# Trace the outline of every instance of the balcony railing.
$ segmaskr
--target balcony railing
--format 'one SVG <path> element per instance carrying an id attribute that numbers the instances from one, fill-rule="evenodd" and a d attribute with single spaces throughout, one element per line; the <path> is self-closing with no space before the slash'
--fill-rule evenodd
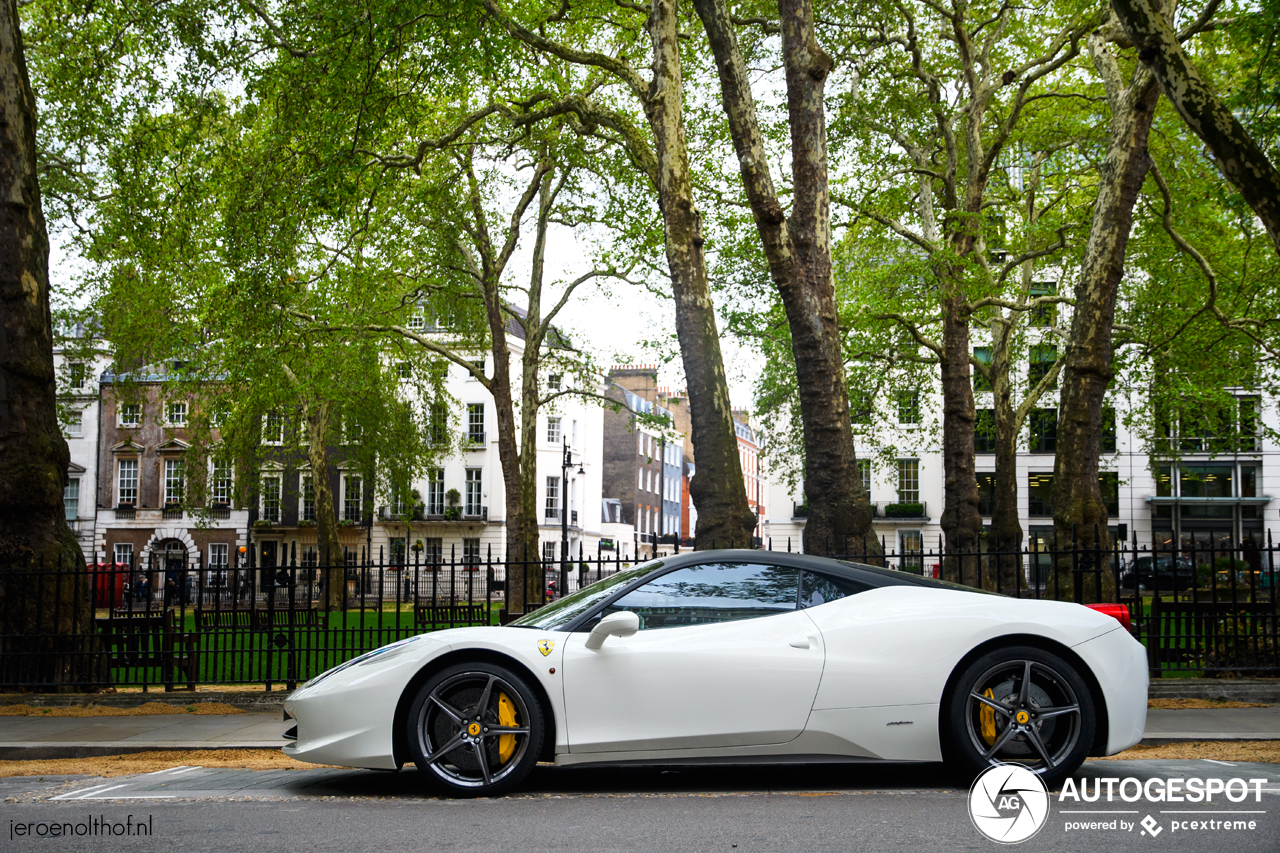
<path id="1" fill-rule="evenodd" d="M 226 504 L 216 504 L 210 507 L 210 518 L 217 520 L 228 520 L 230 517 L 230 506 Z"/>
<path id="2" fill-rule="evenodd" d="M 167 504 L 162 511 L 162 519 L 182 519 L 184 511 L 180 504 Z"/>
<path id="3" fill-rule="evenodd" d="M 462 514 L 463 520 L 487 520 L 487 506 L 465 508 Z"/>
<path id="4" fill-rule="evenodd" d="M 485 432 L 470 432 L 467 436 L 467 443 L 473 450 L 484 446 L 485 442 Z"/>
<path id="5" fill-rule="evenodd" d="M 136 506 L 132 504 L 122 504 L 117 506 L 115 511 L 117 519 L 132 519 L 136 518 Z"/>
<path id="6" fill-rule="evenodd" d="M 556 524 L 560 523 L 560 512 L 558 507 L 547 507 L 545 510 L 545 519 L 547 524 Z"/>

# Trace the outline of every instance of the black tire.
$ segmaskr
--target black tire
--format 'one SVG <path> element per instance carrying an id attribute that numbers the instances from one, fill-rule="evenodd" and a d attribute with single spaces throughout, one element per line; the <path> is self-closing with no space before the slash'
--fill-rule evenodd
<path id="1" fill-rule="evenodd" d="M 1096 732 L 1096 712 L 1091 692 L 1075 667 L 1056 654 L 1031 646 L 1012 646 L 987 652 L 967 665 L 957 679 L 950 695 L 945 697 L 942 716 L 946 760 L 966 783 L 993 764 L 1020 763 L 1037 773 L 1050 787 L 1075 772 L 1086 759 Z"/>
<path id="2" fill-rule="evenodd" d="M 423 778 L 441 792 L 460 797 L 494 796 L 510 790 L 527 778 L 541 753 L 545 731 L 544 712 L 537 695 L 519 675 L 505 667 L 487 662 L 459 663 L 432 675 L 419 690 L 406 721 L 409 753 Z"/>

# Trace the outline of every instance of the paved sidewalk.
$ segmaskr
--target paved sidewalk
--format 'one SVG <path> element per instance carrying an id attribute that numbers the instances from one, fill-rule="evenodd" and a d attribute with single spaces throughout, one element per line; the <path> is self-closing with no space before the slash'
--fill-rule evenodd
<path id="1" fill-rule="evenodd" d="M 1233 740 L 1280 740 L 1280 705 L 1266 708 L 1232 708 L 1212 709 L 1148 710 L 1144 741 Z"/>
<path id="2" fill-rule="evenodd" d="M 0 759 L 81 757 L 161 749 L 221 749 L 279 747 L 284 744 L 283 733 L 293 724 L 284 722 L 279 712 L 230 715 L 176 715 L 97 717 L 0 717 Z"/>
<path id="3" fill-rule="evenodd" d="M 284 744 L 283 733 L 293 724 L 283 722 L 279 713 L 249 713 L 238 715 L 173 715 L 77 718 L 65 717 L 0 717 L 0 759 L 82 757 L 161 749 L 278 748 Z M 1157 742 L 1200 740 L 1280 740 L 1280 707 L 1263 708 L 1188 710 L 1149 710 L 1144 741 Z"/>

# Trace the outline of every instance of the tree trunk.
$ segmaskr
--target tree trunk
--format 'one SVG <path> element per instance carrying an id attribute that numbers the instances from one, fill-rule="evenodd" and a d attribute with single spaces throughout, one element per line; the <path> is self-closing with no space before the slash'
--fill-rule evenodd
<path id="1" fill-rule="evenodd" d="M 82 689 L 105 683 L 111 675 L 93 639 L 93 614 L 86 561 L 65 519 L 63 496 L 70 457 L 57 420 L 48 275 L 48 241 L 37 176 L 35 100 L 27 73 L 15 0 L 3 0 L 0 9 L 0 187 L 5 203 L 0 214 L 0 296 L 4 305 L 0 328 L 0 684 L 44 690 Z"/>
<path id="2" fill-rule="evenodd" d="M 1023 533 L 1018 503 L 1017 450 L 1020 426 L 1012 404 L 1010 374 L 1010 326 L 996 322 L 993 326 L 991 367 L 996 443 L 994 497 L 992 512 L 992 537 L 990 548 L 998 553 L 995 559 L 999 590 L 1010 591 L 1019 587 Z"/>
<path id="3" fill-rule="evenodd" d="M 960 288 L 955 270 L 943 280 L 954 290 L 944 298 L 942 355 L 940 359 L 943 405 L 942 459 L 944 471 L 944 507 L 940 520 L 945 539 L 946 554 L 942 566 L 943 576 L 948 580 L 975 586 L 980 585 L 980 562 L 979 551 L 982 520 L 979 509 L 974 453 L 974 438 L 976 415 L 969 365 L 970 343 L 968 302 Z"/>
<path id="4" fill-rule="evenodd" d="M 1276 248 L 1280 253 L 1280 173 L 1240 123 L 1231 110 L 1213 91 L 1187 56 L 1168 21 L 1153 0 L 1112 0 L 1112 7 L 1138 52 L 1140 60 L 1149 66 L 1175 109 L 1191 129 L 1214 154 L 1214 160 L 1221 172 L 1238 191 L 1262 221 Z"/>
<path id="5" fill-rule="evenodd" d="M 326 444 L 328 439 L 331 410 L 328 402 L 305 400 L 304 414 L 307 430 L 307 459 L 311 474 L 316 515 L 317 547 L 317 561 L 323 572 L 323 590 L 322 605 L 326 611 L 343 610 L 346 594 L 346 579 L 345 556 L 337 535 L 337 523 L 333 494 L 330 485 Z"/>
<path id="6" fill-rule="evenodd" d="M 1100 35 L 1093 34 L 1088 41 L 1094 61 L 1107 84 L 1112 110 L 1109 150 L 1100 171 L 1098 196 L 1076 291 L 1071 333 L 1065 351 L 1062 389 L 1060 399 L 1053 493 L 1055 539 L 1058 548 L 1070 550 L 1078 541 L 1081 550 L 1056 557 L 1050 595 L 1087 602 L 1112 600 L 1116 582 L 1104 553 L 1109 544 L 1107 513 L 1099 485 L 1099 458 L 1104 394 L 1112 376 L 1112 330 L 1118 285 L 1123 276 L 1125 251 L 1132 222 L 1133 208 L 1151 163 L 1147 140 L 1160 90 L 1151 70 L 1140 66 L 1127 89 L 1120 89 L 1118 66 Z M 1095 536 L 1103 551 L 1094 551 Z"/>
<path id="7" fill-rule="evenodd" d="M 764 142 L 758 126 L 748 75 L 725 0 L 695 0 L 694 6 L 709 37 L 721 83 L 722 102 L 740 165 L 740 173 L 774 283 L 784 304 L 791 334 L 805 450 L 804 491 L 810 509 L 803 534 L 806 553 L 842 552 L 851 545 L 864 553 L 880 551 L 878 541 L 871 533 L 872 512 L 858 473 L 849 413 L 849 397 L 838 322 L 831 257 L 830 200 L 823 88 L 833 63 L 816 42 L 810 0 L 778 0 L 787 91 L 794 194 L 791 217 L 786 216 L 772 182 Z"/>
<path id="8" fill-rule="evenodd" d="M 706 272 L 700 214 L 694 203 L 683 115 L 683 96 L 675 0 L 653 0 L 647 25 L 653 48 L 653 81 L 644 107 L 654 138 L 657 164 L 656 185 L 663 217 L 666 254 L 672 280 L 677 332 L 688 389 L 696 471 L 688 489 L 698 513 L 695 548 L 749 546 L 756 522 L 748 504 L 721 352 L 719 335 Z"/>

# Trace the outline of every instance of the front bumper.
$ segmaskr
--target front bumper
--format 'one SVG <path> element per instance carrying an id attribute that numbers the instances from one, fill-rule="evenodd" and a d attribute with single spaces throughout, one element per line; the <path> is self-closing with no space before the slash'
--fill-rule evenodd
<path id="1" fill-rule="evenodd" d="M 374 769 L 399 769 L 394 756 L 393 731 L 395 711 L 407 685 L 426 660 L 447 649 L 446 645 L 422 637 L 404 652 L 352 666 L 294 692 L 284 703 L 284 712 L 295 721 L 295 740 L 282 748 L 286 755 L 304 762 Z"/>

